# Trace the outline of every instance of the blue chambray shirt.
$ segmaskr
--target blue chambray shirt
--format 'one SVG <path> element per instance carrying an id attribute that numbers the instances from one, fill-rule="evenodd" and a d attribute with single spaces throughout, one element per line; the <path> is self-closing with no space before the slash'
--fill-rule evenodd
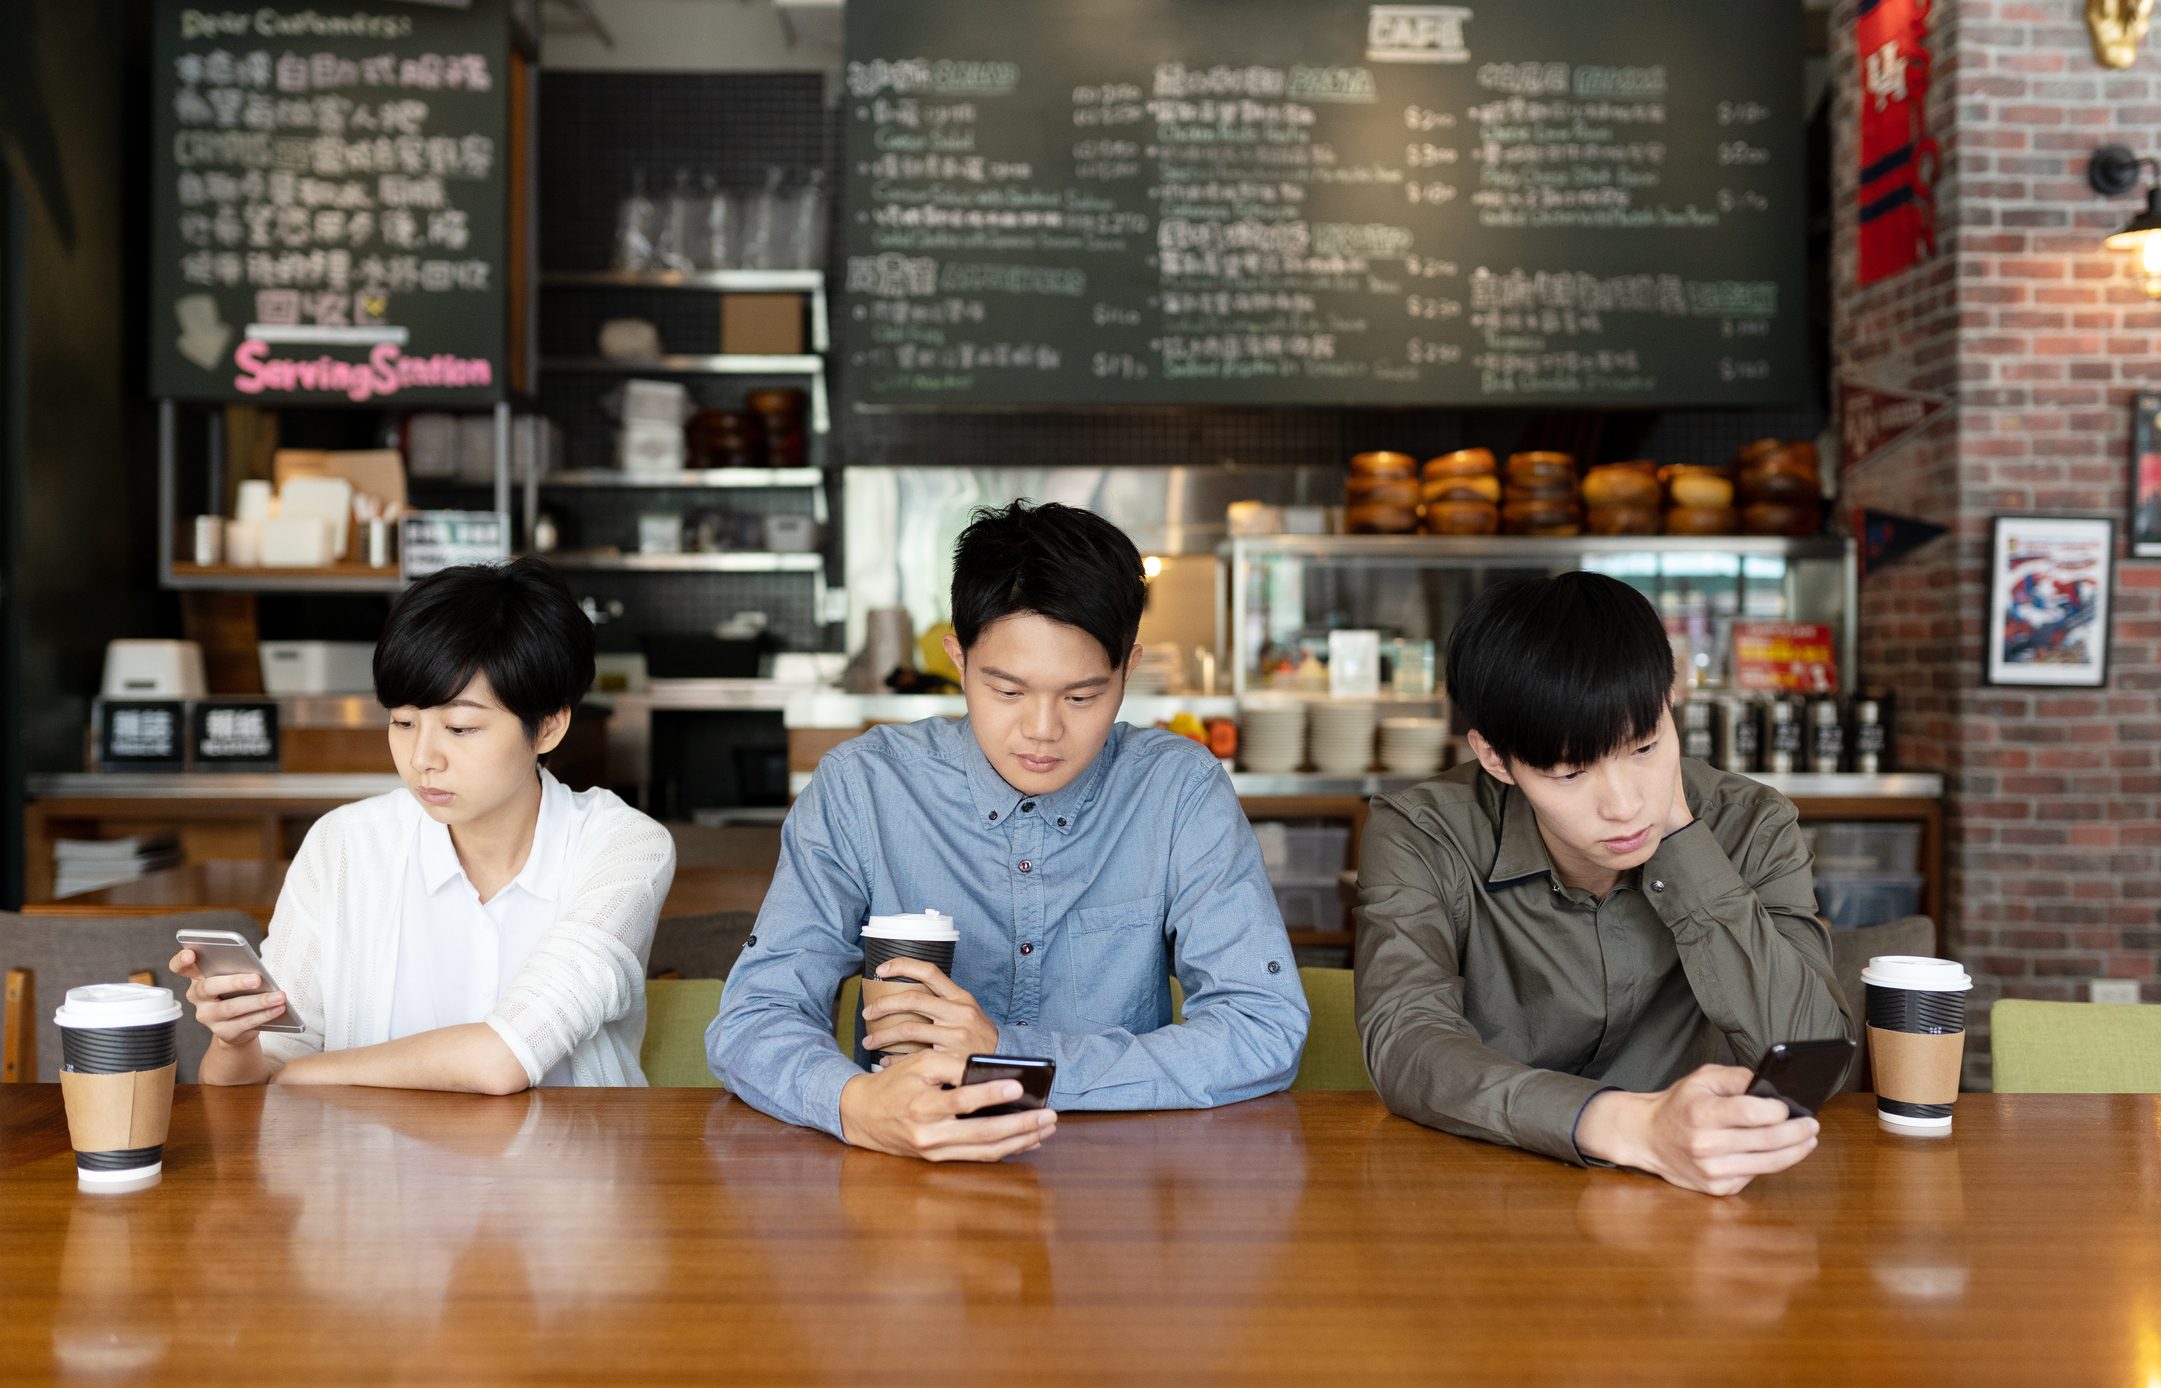
<path id="1" fill-rule="evenodd" d="M 954 916 L 959 934 L 953 976 L 1000 1028 L 1000 1053 L 1055 1058 L 1054 1109 L 1200 1108 L 1282 1091 L 1294 1076 L 1308 1028 L 1309 1011 L 1255 838 L 1220 763 L 1201 745 L 1178 735 L 1116 723 L 1097 758 L 1060 792 L 1031 799 L 1012 789 L 982 755 L 966 718 L 874 727 L 826 755 L 787 818 L 775 877 L 706 1039 L 711 1069 L 731 1091 L 778 1118 L 840 1135 L 840 1089 L 865 1066 L 836 1047 L 830 1013 L 838 987 L 861 968 L 860 930 L 870 916 L 935 910 Z M 1170 972 L 1185 990 L 1184 1024 L 1171 1026 Z"/>

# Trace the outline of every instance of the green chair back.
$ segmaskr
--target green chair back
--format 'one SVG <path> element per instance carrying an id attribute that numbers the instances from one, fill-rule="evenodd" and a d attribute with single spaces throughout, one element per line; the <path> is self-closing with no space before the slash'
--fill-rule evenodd
<path id="1" fill-rule="evenodd" d="M 1298 1071 L 1290 1087 L 1294 1090 L 1373 1092 L 1373 1086 L 1363 1061 L 1362 1046 L 1355 1022 L 1354 972 L 1349 969 L 1301 967 L 1299 973 L 1311 1014 L 1311 1024 Z M 1174 1025 L 1184 1021 L 1184 993 L 1175 975 L 1170 980 Z"/>
<path id="2" fill-rule="evenodd" d="M 650 1087 L 721 1088 L 721 1084 L 711 1072 L 705 1048 L 705 1034 L 719 1008 L 726 981 L 718 979 L 648 979 L 646 985 L 648 1020 L 640 1061 Z M 855 1015 L 859 1009 L 860 979 L 852 974 L 844 983 L 835 1002 L 834 1035 L 843 1054 L 853 1056 Z"/>
<path id="3" fill-rule="evenodd" d="M 2161 1005 L 2126 1005 L 2048 1002 L 2008 999 L 1996 1002 L 1990 1016 L 1993 1087 L 1999 1093 L 2161 1093 Z"/>
<path id="4" fill-rule="evenodd" d="M 1299 971 L 1311 1012 L 1311 1026 L 1299 1069 L 1291 1086 L 1292 1090 L 1372 1092 L 1374 1087 L 1366 1070 L 1360 1037 L 1357 1029 L 1353 969 L 1301 967 Z"/>
<path id="5" fill-rule="evenodd" d="M 708 1065 L 704 1034 L 717 1013 L 725 981 L 716 979 L 651 979 L 646 982 L 647 1024 L 640 1060 L 649 1086 L 658 1087 L 720 1088 Z"/>

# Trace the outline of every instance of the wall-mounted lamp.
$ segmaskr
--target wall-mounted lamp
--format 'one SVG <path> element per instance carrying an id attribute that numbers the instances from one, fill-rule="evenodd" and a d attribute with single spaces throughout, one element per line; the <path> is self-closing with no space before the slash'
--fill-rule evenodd
<path id="1" fill-rule="evenodd" d="M 2089 162 L 2088 177 L 2090 185 L 2103 196 L 2119 196 L 2136 188 L 2141 168 L 2152 170 L 2154 180 L 2147 189 L 2146 206 L 2124 226 L 2106 238 L 2104 244 L 2112 250 L 2137 252 L 2142 286 L 2149 298 L 2161 299 L 2161 234 L 2161 191 L 2161 161 L 2135 155 L 2125 146 L 2113 145 L 2097 149 Z"/>

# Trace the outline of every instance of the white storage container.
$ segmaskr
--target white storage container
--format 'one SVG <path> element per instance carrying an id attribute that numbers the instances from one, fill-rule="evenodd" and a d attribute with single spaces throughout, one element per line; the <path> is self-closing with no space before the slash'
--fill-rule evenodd
<path id="1" fill-rule="evenodd" d="M 1906 874 L 1919 868 L 1919 848 L 1922 826 L 1916 822 L 1833 821 L 1816 824 L 1811 844 L 1818 873 Z"/>
<path id="2" fill-rule="evenodd" d="M 768 551 L 776 553 L 808 553 L 817 550 L 819 542 L 819 526 L 812 517 L 788 514 L 766 515 L 763 524 L 764 541 Z"/>
<path id="3" fill-rule="evenodd" d="M 1852 929 L 1883 924 L 1918 913 L 1925 879 L 1918 873 L 1817 874 L 1814 880 L 1819 912 L 1836 929 Z"/>
<path id="4" fill-rule="evenodd" d="M 373 692 L 374 685 L 372 663 L 374 646 L 363 642 L 296 641 L 264 641 L 260 647 L 263 686 L 266 694 L 274 696 L 301 696 Z"/>
<path id="5" fill-rule="evenodd" d="M 199 643 L 184 640 L 122 639 L 109 642 L 106 649 L 101 691 L 105 698 L 199 698 L 207 696 L 204 660 Z"/>
<path id="6" fill-rule="evenodd" d="M 1275 897 L 1287 930 L 1297 932 L 1334 932 L 1342 929 L 1342 909 L 1335 884 L 1275 887 Z"/>

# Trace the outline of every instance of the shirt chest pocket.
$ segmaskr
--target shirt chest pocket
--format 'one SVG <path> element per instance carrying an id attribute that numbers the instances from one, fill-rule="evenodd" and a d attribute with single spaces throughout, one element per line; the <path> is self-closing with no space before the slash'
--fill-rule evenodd
<path id="1" fill-rule="evenodd" d="M 1123 1029 L 1139 1033 L 1156 1029 L 1167 992 L 1167 964 L 1161 927 L 1162 905 L 1159 895 L 1072 911 L 1064 921 L 1065 949 L 1070 966 L 1061 986 L 1079 1018 L 1093 1027 Z"/>

